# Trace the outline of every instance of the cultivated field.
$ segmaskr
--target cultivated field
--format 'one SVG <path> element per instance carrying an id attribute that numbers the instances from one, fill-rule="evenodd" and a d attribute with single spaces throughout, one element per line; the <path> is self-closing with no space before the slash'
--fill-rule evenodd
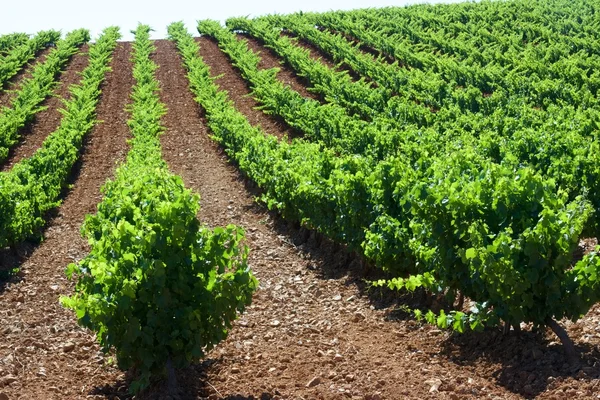
<path id="1" fill-rule="evenodd" d="M 150 41 L 148 25 L 138 25 L 133 43 L 120 41 L 120 28 L 110 27 L 93 39 L 85 28 L 62 35 L 55 31 L 0 36 L 0 399 L 170 398 L 175 399 L 438 399 L 600 398 L 600 259 L 597 255 L 600 220 L 600 10 L 596 2 L 521 0 L 229 19 L 226 24 L 201 19 L 194 33 L 179 23 L 170 24 L 168 39 Z"/>

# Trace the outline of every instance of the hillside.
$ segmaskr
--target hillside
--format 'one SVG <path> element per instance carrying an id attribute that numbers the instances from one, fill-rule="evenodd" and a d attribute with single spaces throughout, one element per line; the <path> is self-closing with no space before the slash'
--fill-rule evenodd
<path id="1" fill-rule="evenodd" d="M 98 340 L 113 344 L 113 331 L 96 334 L 77 324 L 116 327 L 120 324 L 177 325 L 151 313 L 142 323 L 133 317 L 145 295 L 182 310 L 175 297 L 193 298 L 177 268 L 196 268 L 206 259 L 215 298 L 184 318 L 213 321 L 199 330 L 212 331 L 200 362 L 176 370 L 177 388 L 155 381 L 135 398 L 281 399 L 439 399 L 600 398 L 600 259 L 597 255 L 600 220 L 600 11 L 594 2 L 516 0 L 228 19 L 226 26 L 202 19 L 193 33 L 177 22 L 169 25 L 169 39 L 148 41 L 148 26 L 138 25 L 135 42 L 120 41 L 119 28 L 110 27 L 95 39 L 84 28 L 65 34 L 49 30 L 32 36 L 17 33 L 0 38 L 0 399 L 134 398 L 128 391 L 139 369 L 119 370 L 124 353 L 102 352 Z M 177 290 L 147 284 L 160 268 L 179 278 Z M 184 347 L 198 337 L 173 327 L 166 348 Z M 137 348 L 148 338 L 126 329 L 127 344 Z M 228 297 L 236 320 L 216 316 Z M 197 250 L 212 241 L 232 251 Z M 229 330 L 227 338 L 211 349 L 221 330 Z M 88 302 L 82 293 L 100 296 Z"/>

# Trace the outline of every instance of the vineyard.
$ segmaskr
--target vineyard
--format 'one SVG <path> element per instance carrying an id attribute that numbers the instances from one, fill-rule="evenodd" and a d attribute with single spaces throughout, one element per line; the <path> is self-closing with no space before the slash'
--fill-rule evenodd
<path id="1" fill-rule="evenodd" d="M 514 0 L 230 18 L 224 23 L 200 19 L 194 31 L 179 21 L 169 24 L 167 39 L 151 40 L 149 25 L 138 24 L 132 42 L 121 41 L 123 27 L 109 26 L 96 38 L 85 29 L 0 35 L 0 400 L 27 399 L 441 399 L 600 398 L 600 83 L 600 3 L 581 0 Z"/>

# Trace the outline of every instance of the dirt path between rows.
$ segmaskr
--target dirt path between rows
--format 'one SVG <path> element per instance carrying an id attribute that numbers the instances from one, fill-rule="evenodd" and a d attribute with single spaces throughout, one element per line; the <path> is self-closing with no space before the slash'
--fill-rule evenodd
<path id="1" fill-rule="evenodd" d="M 311 98 L 323 102 L 322 98 L 317 94 L 306 89 L 311 86 L 305 78 L 299 76 L 277 55 L 275 51 L 263 45 L 264 44 L 252 36 L 245 34 L 238 34 L 238 38 L 246 40 L 249 48 L 260 56 L 261 60 L 259 64 L 259 68 L 264 69 L 273 68 L 275 67 L 280 69 L 277 75 L 278 79 L 305 97 Z"/>
<path id="2" fill-rule="evenodd" d="M 59 110 L 63 107 L 62 99 L 70 99 L 70 94 L 69 89 L 71 85 L 79 83 L 81 79 L 81 73 L 89 63 L 88 54 L 88 45 L 86 44 L 69 60 L 67 66 L 60 75 L 58 79 L 58 84 L 55 88 L 52 95 L 43 102 L 42 106 L 47 108 L 39 112 L 34 116 L 34 120 L 20 131 L 21 137 L 20 142 L 11 148 L 8 157 L 4 162 L 1 169 L 3 171 L 9 170 L 18 162 L 33 155 L 37 149 L 39 149 L 46 138 L 59 127 L 62 116 Z"/>
<path id="3" fill-rule="evenodd" d="M 216 82 L 228 91 L 239 94 L 235 96 L 230 96 L 235 105 L 238 110 L 246 115 L 252 125 L 261 127 L 265 132 L 281 138 L 285 133 L 291 138 L 298 135 L 282 120 L 274 116 L 270 116 L 258 110 L 259 103 L 251 96 L 249 86 L 228 61 L 227 57 L 219 49 L 217 44 L 212 40 L 206 37 L 196 38 L 201 49 L 200 53 L 205 61 L 214 67 L 214 75 L 222 75 Z M 187 80 L 184 87 L 187 91 Z"/>
<path id="4" fill-rule="evenodd" d="M 201 194 L 201 220 L 211 226 L 233 223 L 244 227 L 251 252 L 250 263 L 261 284 L 248 311 L 235 325 L 227 340 L 218 346 L 202 364 L 179 372 L 180 383 L 187 398 L 241 398 L 338 399 L 509 398 L 519 398 L 537 395 L 560 396 L 573 393 L 581 397 L 592 396 L 598 384 L 591 369 L 572 373 L 563 362 L 560 346 L 555 341 L 545 347 L 543 339 L 532 334 L 504 337 L 495 332 L 455 338 L 430 326 L 422 326 L 393 309 L 381 308 L 361 290 L 355 278 L 336 267 L 331 255 L 311 241 L 301 246 L 294 245 L 296 231 L 287 231 L 287 224 L 254 202 L 254 193 L 246 188 L 238 172 L 209 137 L 191 93 L 181 90 L 187 83 L 174 45 L 159 41 L 155 59 L 159 66 L 158 76 L 163 90 L 161 96 L 169 110 L 164 120 L 168 132 L 162 137 L 164 156 L 172 171 L 182 176 L 187 186 Z M 202 42 L 202 55 L 215 75 L 223 72 L 218 56 L 206 54 L 218 50 Z M 244 95 L 228 85 L 228 76 L 219 81 L 233 98 Z M 599 358 L 588 347 L 585 362 L 593 363 Z M 598 323 L 597 311 L 587 319 Z"/>
<path id="5" fill-rule="evenodd" d="M 86 399 L 89 394 L 100 390 L 95 388 L 104 384 L 112 384 L 122 376 L 121 372 L 106 364 L 107 359 L 100 353 L 93 334 L 79 327 L 74 314 L 60 306 L 59 297 L 72 292 L 73 284 L 65 278 L 64 270 L 69 263 L 84 257 L 88 251 L 87 241 L 80 236 L 80 227 L 86 214 L 95 212 L 97 203 L 101 200 L 100 187 L 114 172 L 117 161 L 123 160 L 128 150 L 126 139 L 130 136 L 126 122 L 128 115 L 124 110 L 133 82 L 129 60 L 131 44 L 118 44 L 112 64 L 113 72 L 109 72 L 103 88 L 103 95 L 98 106 L 98 119 L 105 121 L 96 126 L 87 138 L 82 158 L 73 175 L 73 188 L 66 194 L 64 201 L 46 228 L 43 242 L 33 248 L 32 252 L 22 260 L 20 274 L 0 292 L 0 383 L 0 392 L 4 395 L 3 399 Z M 0 255 L 0 265 L 7 260 Z"/>
<path id="6" fill-rule="evenodd" d="M 14 76 L 5 84 L 4 89 L 0 88 L 0 108 L 4 106 L 8 106 L 13 97 L 15 92 L 19 90 L 23 81 L 27 78 L 31 77 L 33 69 L 39 64 L 45 62 L 48 55 L 53 49 L 53 47 L 46 47 L 36 54 L 35 58 L 31 60 Z"/>
<path id="7" fill-rule="evenodd" d="M 169 109 L 162 122 L 168 130 L 161 138 L 164 157 L 172 171 L 182 176 L 186 186 L 201 194 L 200 219 L 209 226 L 236 224 L 246 229 L 252 269 L 261 282 L 252 305 L 234 326 L 227 340 L 217 346 L 203 362 L 177 372 L 183 398 L 198 399 L 473 399 L 568 398 L 595 399 L 600 392 L 600 307 L 596 307 L 577 324 L 564 323 L 583 355 L 582 368 L 572 369 L 565 361 L 558 340 L 548 333 L 504 336 L 497 331 L 456 336 L 416 322 L 386 298 L 363 290 L 360 266 L 335 246 L 313 234 L 308 236 L 253 201 L 256 195 L 212 139 L 192 94 L 187 89 L 187 78 L 173 43 L 158 40 L 154 59 L 159 65 L 157 75 L 162 87 L 161 98 Z M 22 260 L 22 275 L 0 292 L 0 389 L 3 399 L 127 399 L 127 377 L 102 356 L 92 334 L 77 327 L 75 316 L 58 305 L 58 296 L 70 293 L 73 284 L 64 278 L 65 265 L 84 256 L 88 249 L 78 230 L 85 214 L 93 211 L 101 198 L 98 187 L 113 173 L 115 160 L 122 160 L 127 150 L 127 115 L 124 111 L 132 84 L 129 44 L 120 44 L 99 107 L 99 119 L 104 120 L 91 134 L 75 184 L 46 230 L 46 239 Z M 216 46 L 208 46 L 201 40 L 202 54 L 214 75 L 225 73 L 217 82 L 235 99 L 248 93 L 239 76 Z M 157 385 L 137 399 L 161 398 L 161 388 Z M 260 113 L 248 106 L 244 113 Z M 5 260 L 0 252 L 0 269 Z"/>
<path id="8" fill-rule="evenodd" d="M 340 64 L 336 62 L 332 55 L 322 50 L 317 46 L 306 40 L 301 38 L 292 32 L 290 31 L 283 31 L 281 35 L 291 38 L 297 46 L 301 47 L 309 51 L 311 58 L 315 60 L 319 60 L 328 67 L 337 71 L 346 71 L 353 81 L 357 81 L 361 78 L 360 74 L 352 69 L 352 67 L 345 63 Z M 378 86 L 369 78 L 365 78 L 366 81 L 371 82 L 373 86 Z"/>

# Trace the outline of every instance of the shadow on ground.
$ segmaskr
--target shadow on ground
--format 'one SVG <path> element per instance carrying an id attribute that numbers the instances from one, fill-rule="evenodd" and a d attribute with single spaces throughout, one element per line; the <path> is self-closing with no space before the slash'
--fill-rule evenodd
<path id="1" fill-rule="evenodd" d="M 4 292 L 9 284 L 13 284 L 18 282 L 23 278 L 23 274 L 19 270 L 21 266 L 28 258 L 37 245 L 34 243 L 24 242 L 9 248 L 0 249 L 0 293 Z"/>
<path id="2" fill-rule="evenodd" d="M 451 362 L 485 371 L 488 379 L 525 398 L 533 398 L 571 377 L 575 382 L 597 380 L 600 392 L 600 351 L 597 346 L 584 343 L 579 338 L 573 337 L 582 362 L 574 366 L 567 363 L 563 348 L 558 339 L 550 330 L 513 332 L 505 336 L 500 328 L 492 328 L 483 332 L 451 333 L 447 339 L 441 342 L 441 354 Z M 374 307 L 387 310 L 386 320 L 398 322 L 415 319 L 406 308 L 426 310 L 452 307 L 444 299 L 431 296 L 418 289 L 413 293 L 394 291 L 384 288 L 372 288 L 367 281 L 385 278 L 384 273 L 370 265 L 359 255 L 313 231 L 303 228 L 297 223 L 287 221 L 275 212 L 269 212 L 269 224 L 288 244 L 304 254 L 310 262 L 308 267 L 317 271 L 323 279 L 344 280 L 344 284 L 356 286 L 362 295 L 366 296 Z M 260 190 L 240 174 L 239 179 L 244 181 L 247 190 L 255 196 L 260 196 Z M 265 214 L 265 207 L 256 203 L 246 211 Z"/>
<path id="3" fill-rule="evenodd" d="M 449 334 L 447 339 L 440 341 L 440 355 L 455 364 L 476 369 L 488 380 L 504 387 L 511 392 L 532 399 L 569 377 L 577 381 L 598 380 L 600 389 L 600 352 L 598 348 L 575 339 L 577 349 L 581 355 L 581 362 L 577 365 L 568 364 L 561 345 L 552 332 L 540 331 L 536 332 L 526 331 L 504 335 L 500 329 L 490 329 L 483 332 L 468 332 L 464 334 Z M 267 215 L 266 222 L 287 244 L 303 254 L 308 261 L 308 268 L 315 270 L 322 279 L 342 280 L 347 286 L 356 286 L 361 294 L 366 296 L 374 307 L 387 310 L 386 320 L 400 322 L 415 319 L 411 313 L 405 311 L 406 307 L 424 309 L 449 305 L 418 290 L 413 293 L 393 291 L 386 289 L 373 289 L 367 281 L 385 278 L 383 272 L 370 265 L 359 255 L 313 231 L 301 227 L 298 223 L 287 221 L 274 211 L 267 211 L 265 206 L 256 202 L 246 208 L 245 212 Z M 258 397 L 239 394 L 219 393 L 208 381 L 208 376 L 218 376 L 220 359 L 210 359 L 177 372 L 180 393 L 171 399 L 199 399 L 260 400 L 270 399 L 279 394 L 264 393 Z M 126 399 L 133 398 L 126 392 L 132 377 L 128 377 L 123 381 L 96 388 L 89 394 L 102 395 L 109 399 Z M 158 382 L 135 399 L 166 399 L 165 384 Z M 238 170 L 238 179 L 243 182 L 248 193 L 256 197 L 260 197 L 261 191 Z M 440 390 L 451 390 L 441 385 Z M 463 393 L 472 397 L 474 393 Z"/>
<path id="4" fill-rule="evenodd" d="M 10 247 L 0 248 L 0 293 L 4 292 L 8 284 L 13 284 L 19 282 L 24 277 L 20 270 L 21 266 L 25 263 L 40 244 L 43 239 L 44 232 L 52 225 L 59 212 L 59 208 L 53 208 L 46 213 L 43 218 L 46 222 L 39 232 L 39 238 L 34 238 L 14 244 Z M 62 191 L 61 192 L 58 200 L 61 204 L 70 192 L 73 185 L 80 176 L 82 164 L 81 157 L 87 151 L 89 136 L 84 137 L 81 149 L 81 156 L 75 163 Z"/>
<path id="5" fill-rule="evenodd" d="M 497 330 L 490 330 L 483 332 L 470 332 L 463 334 L 454 334 L 442 343 L 442 354 L 451 361 L 462 366 L 484 368 L 491 379 L 512 392 L 528 398 L 535 397 L 558 384 L 566 378 L 572 378 L 576 381 L 590 381 L 600 379 L 600 351 L 596 346 L 576 342 L 576 347 L 581 357 L 580 363 L 571 365 L 567 362 L 562 345 L 550 330 L 513 332 L 507 335 Z"/>
<path id="6" fill-rule="evenodd" d="M 208 370 L 214 368 L 219 369 L 220 359 L 207 359 L 202 362 L 177 371 L 177 389 L 175 393 L 169 393 L 166 382 L 162 381 L 155 382 L 147 389 L 135 396 L 135 399 L 142 400 L 194 400 L 199 399 L 222 400 L 270 400 L 275 396 L 268 393 L 264 393 L 258 397 L 250 395 L 223 393 L 218 392 L 208 381 Z M 111 400 L 120 399 L 133 399 L 133 395 L 128 393 L 129 386 L 135 378 L 132 373 L 128 372 L 124 380 L 120 380 L 111 385 L 107 385 L 95 387 L 88 395 L 101 396 Z"/>

